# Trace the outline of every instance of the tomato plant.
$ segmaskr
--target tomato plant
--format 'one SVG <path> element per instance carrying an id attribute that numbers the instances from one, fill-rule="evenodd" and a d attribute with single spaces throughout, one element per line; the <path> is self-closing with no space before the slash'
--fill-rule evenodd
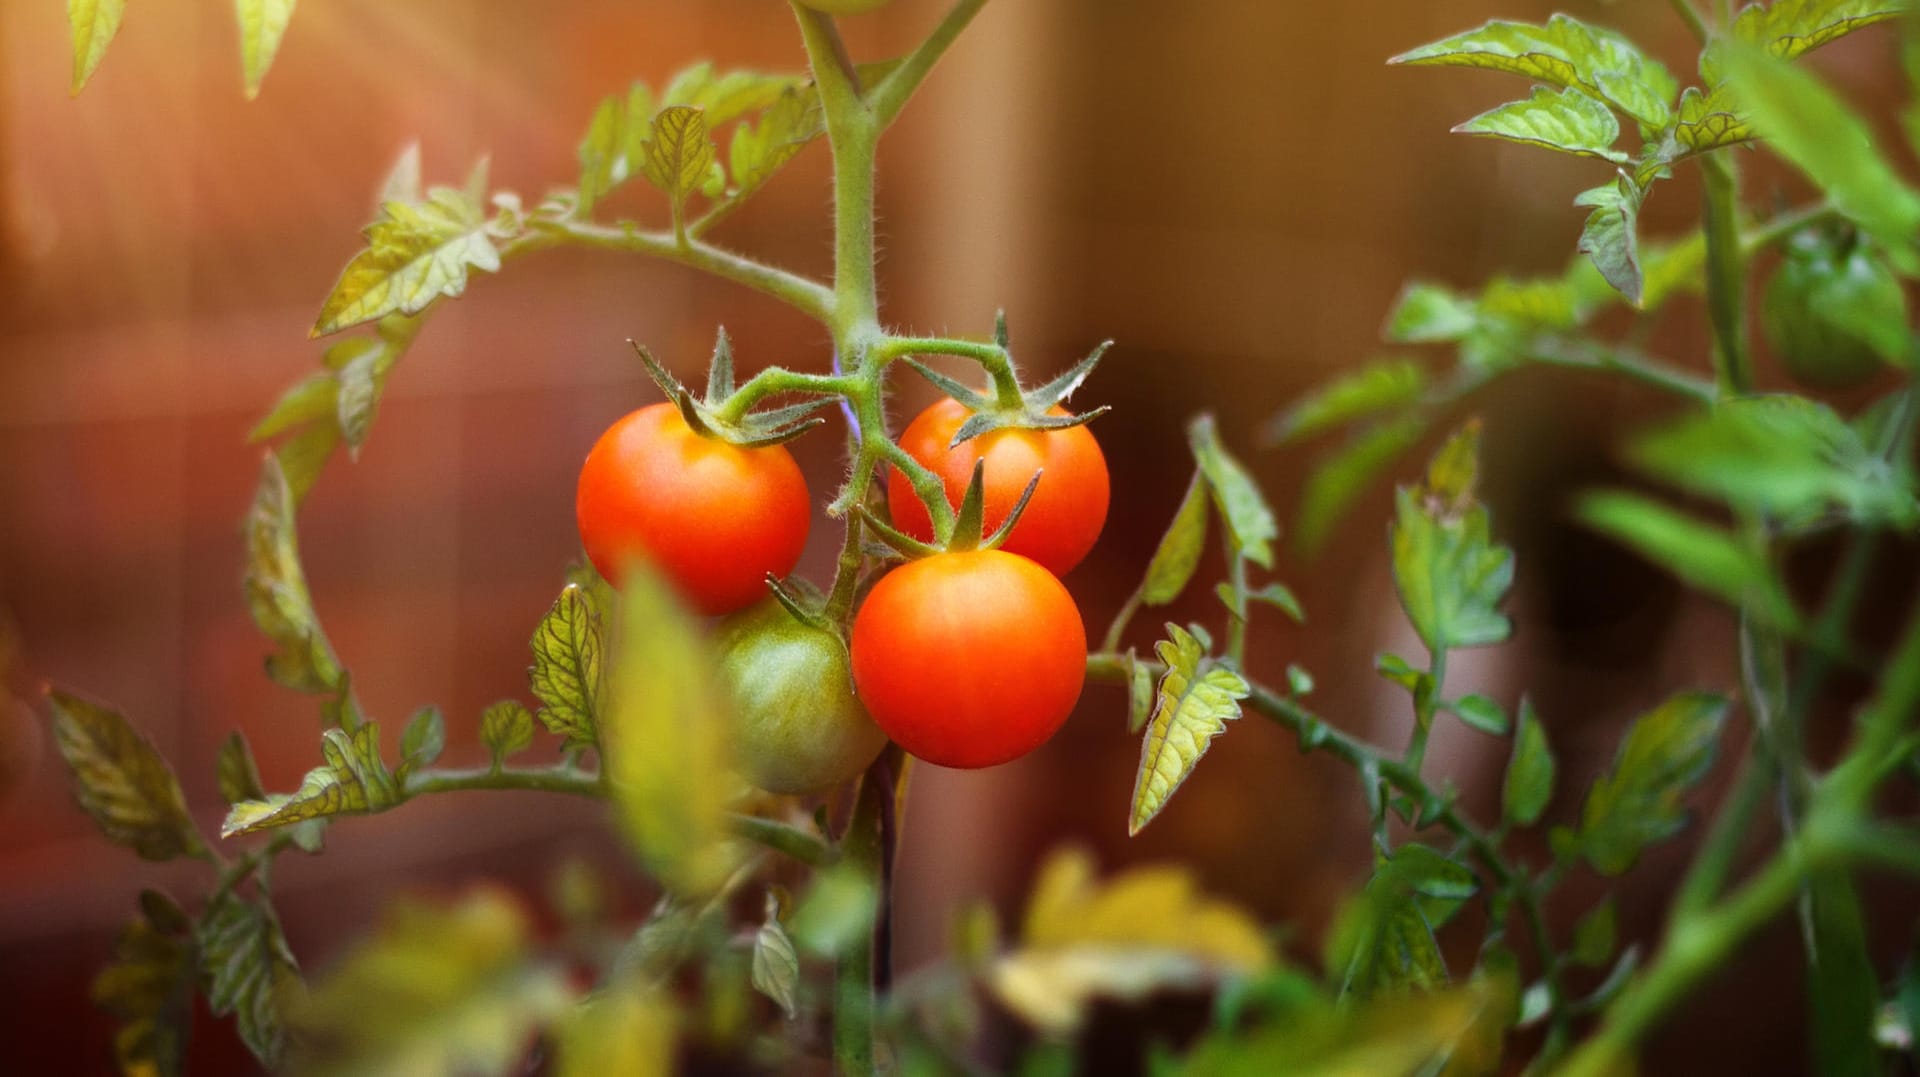
<path id="1" fill-rule="evenodd" d="M 854 622 L 851 641 L 854 677 L 861 696 L 886 734 L 911 754 L 942 766 L 969 768 L 993 766 L 1024 755 L 1046 741 L 1068 717 L 1081 692 L 1087 653 L 1085 630 L 1076 605 L 1061 583 L 1035 562 L 1002 549 L 940 553 L 890 570 L 870 591 Z"/>
<path id="2" fill-rule="evenodd" d="M 1299 495 L 1296 553 L 1311 554 L 1371 483 L 1398 467 L 1385 548 L 1410 654 L 1383 653 L 1355 679 L 1388 692 L 1409 722 L 1403 743 L 1377 743 L 1314 704 L 1315 673 L 1265 655 L 1249 624 L 1274 612 L 1316 627 L 1288 585 L 1278 513 L 1210 415 L 1186 425 L 1192 478 L 1137 585 L 1093 648 L 1063 574 L 1088 553 L 1105 519 L 1110 479 L 1095 437 L 1062 402 L 1093 373 L 1104 346 L 1040 387 L 1023 386 L 1002 319 L 989 337 L 906 335 L 881 320 L 873 197 L 876 145 L 984 2 L 959 0 L 904 58 L 856 65 L 830 14 L 881 7 L 870 0 L 794 0 L 806 73 L 693 69 L 611 93 L 587 124 L 574 181 L 531 205 L 475 169 L 464 185 L 421 188 L 417 152 L 394 169 L 361 249 L 321 305 L 315 333 L 339 336 L 253 431 L 271 445 L 246 522 L 246 597 L 276 682 L 318 703 L 318 763 L 293 790 L 270 794 L 237 732 L 212 762 L 227 813 L 216 838 L 203 832 L 169 763 L 119 711 L 60 687 L 47 700 L 79 803 L 108 838 L 150 861 L 200 860 L 208 870 L 190 901 L 145 890 L 94 995 L 122 1024 L 112 1046 L 126 1072 L 179 1072 L 196 994 L 273 1069 L 411 1073 L 662 1072 L 685 1052 L 723 1067 L 878 1072 L 1071 1071 L 1096 1001 L 1131 1008 L 1159 1039 L 1139 1067 L 1190 1073 L 1487 1073 L 1518 1068 L 1586 1077 L 1632 1071 L 1645 1041 L 1764 929 L 1797 913 L 1815 1070 L 1880 1073 L 1920 1027 L 1920 972 L 1892 967 L 1859 893 L 1869 874 L 1920 875 L 1920 830 L 1888 791 L 1920 779 L 1920 612 L 1886 645 L 1857 638 L 1856 605 L 1877 578 L 1875 544 L 1920 533 L 1920 369 L 1903 283 L 1920 273 L 1920 197 L 1857 111 L 1795 60 L 1816 47 L 1902 15 L 1894 0 L 1670 5 L 1699 46 L 1687 84 L 1625 36 L 1570 17 L 1489 23 L 1399 54 L 1396 65 L 1483 68 L 1545 83 L 1455 129 L 1564 154 L 1594 175 L 1568 268 L 1467 287 L 1417 279 L 1400 292 L 1382 334 L 1398 349 L 1291 403 L 1268 428 L 1273 448 L 1346 432 L 1313 466 Z M 366 444 L 388 381 L 437 308 L 525 254 L 563 246 L 647 256 L 715 275 L 812 318 L 829 339 L 806 371 L 766 365 L 739 383 L 724 332 L 698 396 L 637 348 L 666 399 L 616 423 L 581 470 L 577 522 L 587 552 L 533 632 L 528 702 L 503 698 L 472 718 L 485 766 L 441 766 L 449 723 L 431 706 L 406 719 L 394 754 L 319 619 L 299 553 L 299 506 L 330 460 Z M 891 879 L 914 757 L 954 767 L 987 767 L 1031 751 L 1069 718 L 1086 682 L 1102 686 L 1110 734 L 1139 738 L 1126 831 L 1153 826 L 1220 740 L 1251 716 L 1353 771 L 1367 826 L 1354 828 L 1356 883 L 1313 957 L 1282 957 L 1274 925 L 1199 890 L 1185 868 L 1141 869 L 1102 884 L 1085 855 L 1058 853 L 1040 871 L 1019 930 L 1003 938 L 991 907 L 967 907 L 947 958 L 893 977 Z M 1463 653 L 1505 645 L 1516 562 L 1481 484 L 1483 420 L 1454 414 L 1485 387 L 1523 369 L 1612 378 L 1658 396 L 1667 410 L 1623 454 L 1651 489 L 1582 491 L 1576 518 L 1722 605 L 1728 684 L 1665 684 L 1600 766 L 1564 766 L 1553 747 L 1571 722 L 1503 684 L 1462 685 Z M 453 905 L 406 904 L 324 973 L 297 963 L 275 910 L 278 857 L 321 852 L 336 818 L 479 789 L 602 798 L 659 898 L 641 922 L 597 911 L 580 877 L 560 888 L 569 937 L 546 939 L 520 904 L 488 890 Z M 816 141 L 833 163 L 834 274 L 818 281 L 716 243 L 709 233 Z M 1744 754 L 1652 932 L 1624 938 L 1618 878 L 1681 830 L 1716 757 Z M 792 576 L 811 516 L 806 487 L 783 445 L 834 417 L 851 463 L 826 512 L 843 526 L 832 576 L 822 587 Z M 1856 413 L 1804 395 L 1755 393 L 1750 338 L 1757 321 L 1804 383 L 1851 381 L 1871 357 L 1904 377 Z M 1497 796 L 1464 796 L 1428 745 L 1453 722 L 1506 754 Z M 240 0 L 248 92 L 258 90 L 294 5 Z M 1699 226 L 1643 236 L 1642 204 L 1685 169 L 1702 180 Z M 122 4 L 72 0 L 76 87 L 117 31 Z M 914 366 L 946 396 L 896 437 L 886 409 L 901 365 Z M 1741 169 L 1754 146 L 1780 157 L 1818 196 L 1794 207 Z M 1836 533 L 1846 542 L 1824 591 L 1788 587 L 1781 566 Z M 1694 310 L 1711 342 L 1698 356 L 1655 354 L 1657 320 Z M 1212 995 L 1211 1019 L 1161 1028 L 1142 1000 L 1178 990 Z M 653 223 L 610 216 L 605 196 L 637 180 L 663 196 Z M 1187 597 L 1217 536 L 1221 578 L 1148 636 L 1134 622 Z M 977 365 L 983 392 L 918 364 L 934 355 Z M 1823 700 L 1849 716 L 1815 752 L 1807 734 Z M 1749 309 L 1757 264 L 1787 246 L 1760 312 Z M 555 763 L 524 761 L 539 729 L 555 740 Z M 996 1032 L 980 1015 L 984 994 L 1020 1027 Z M 1446 426 L 1423 469 L 1401 459 Z M 1873 690 L 1827 691 L 1843 667 Z M 1920 61 L 1920 23 L 1908 19 L 1906 52 Z"/>
<path id="3" fill-rule="evenodd" d="M 694 432 L 670 403 L 644 407 L 615 422 L 593 445 L 580 472 L 576 504 L 579 530 L 587 554 L 605 578 L 618 582 L 627 560 L 644 557 L 659 567 L 694 607 L 709 615 L 741 609 L 765 595 L 765 577 L 788 575 L 799 560 L 809 530 L 811 503 L 805 480 L 790 453 L 782 446 L 744 447 Z"/>

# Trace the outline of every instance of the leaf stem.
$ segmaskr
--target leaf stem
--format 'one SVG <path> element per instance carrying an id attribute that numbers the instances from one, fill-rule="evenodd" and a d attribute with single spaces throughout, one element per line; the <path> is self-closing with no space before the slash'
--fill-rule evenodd
<path id="1" fill-rule="evenodd" d="M 603 798 L 607 792 L 600 775 L 565 764 L 547 768 L 479 768 L 467 770 L 424 770 L 408 774 L 403 783 L 403 796 L 475 790 L 532 790 Z"/>
<path id="2" fill-rule="evenodd" d="M 1741 240 L 1738 216 L 1738 177 L 1734 166 L 1723 153 L 1711 153 L 1700 158 L 1705 191 L 1705 231 L 1707 250 L 1707 299 L 1713 329 L 1716 379 L 1722 394 L 1744 394 L 1752 389 L 1745 320 L 1745 253 Z"/>
<path id="3" fill-rule="evenodd" d="M 875 349 L 875 362 L 887 363 L 915 354 L 949 355 L 969 359 L 981 366 L 992 380 L 997 406 L 1011 410 L 1023 409 L 1024 403 L 1015 366 L 1009 351 L 996 343 L 979 342 L 955 338 L 934 338 L 890 336 Z"/>
<path id="4" fill-rule="evenodd" d="M 949 47 L 983 6 L 987 0 L 958 0 L 934 30 L 900 65 L 874 87 L 868 97 L 869 104 L 881 127 L 889 126 Z"/>
<path id="5" fill-rule="evenodd" d="M 845 396 L 859 384 L 854 378 L 844 375 L 821 375 L 775 367 L 762 370 L 737 389 L 717 410 L 718 419 L 729 422 L 739 422 L 755 406 L 767 398 L 784 393 L 798 393 L 831 396 Z"/>
<path id="6" fill-rule="evenodd" d="M 616 226 L 599 225 L 574 219 L 560 220 L 535 219 L 531 226 L 544 229 L 574 245 L 646 254 L 716 275 L 780 300 L 825 325 L 831 322 L 834 309 L 834 294 L 823 285 L 789 271 L 766 264 L 697 239 L 691 239 L 683 246 L 671 232 L 645 231 L 629 223 Z"/>
<path id="7" fill-rule="evenodd" d="M 1567 369 L 1617 372 L 1645 384 L 1709 405 L 1717 399 L 1718 393 L 1714 384 L 1629 347 L 1607 345 L 1585 340 L 1551 340 L 1535 344 L 1528 354 L 1535 362 Z"/>
<path id="8" fill-rule="evenodd" d="M 875 975 L 873 930 L 862 934 L 838 954 L 833 1013 L 833 1047 L 837 1071 L 844 1074 L 868 1074 L 874 1071 L 873 1028 Z M 881 891 L 883 876 L 882 817 L 893 794 L 886 764 L 886 752 L 862 778 L 854 813 L 840 845 L 848 865 L 873 887 L 871 898 L 875 932 L 886 909 L 885 895 Z"/>
<path id="9" fill-rule="evenodd" d="M 1690 0 L 1670 0 L 1674 9 L 1699 43 L 1706 44 L 1710 36 L 1710 31 L 1702 14 L 1694 8 Z"/>

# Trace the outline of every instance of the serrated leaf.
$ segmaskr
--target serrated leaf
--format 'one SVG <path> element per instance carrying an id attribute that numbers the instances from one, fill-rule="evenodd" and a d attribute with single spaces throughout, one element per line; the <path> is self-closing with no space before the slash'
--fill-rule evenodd
<path id="1" fill-rule="evenodd" d="M 250 100 L 257 96 L 262 82 L 276 55 L 294 10 L 296 0 L 235 0 L 246 96 Z"/>
<path id="2" fill-rule="evenodd" d="M 609 705 L 601 730 L 605 772 L 616 804 L 616 816 L 647 869 L 674 894 L 692 897 L 709 895 L 732 868 L 733 852 L 726 842 L 726 814 L 737 781 L 731 776 L 726 716 L 712 680 L 709 654 L 693 622 L 662 581 L 640 566 L 628 571 L 609 679 Z"/>
<path id="3" fill-rule="evenodd" d="M 1677 832 L 1684 823 L 1683 796 L 1707 771 L 1728 706 L 1725 697 L 1698 692 L 1678 694 L 1635 721 L 1624 739 L 1611 769 L 1594 782 L 1583 807 L 1580 835 L 1581 849 L 1589 863 L 1602 874 L 1617 875 L 1629 868 L 1644 848 Z"/>
<path id="4" fill-rule="evenodd" d="M 736 127 L 729 148 L 729 166 L 735 190 L 730 200 L 737 202 L 757 191 L 788 161 L 808 143 L 825 132 L 824 119 L 817 97 L 809 97 L 789 87 L 755 120 L 744 121 Z"/>
<path id="5" fill-rule="evenodd" d="M 299 557 L 294 516 L 294 495 L 277 453 L 268 453 L 263 463 L 261 479 L 245 522 L 248 562 L 243 584 L 255 625 L 279 648 L 268 660 L 268 672 L 278 683 L 300 691 L 319 693 L 335 691 L 343 673 L 316 617 Z"/>
<path id="6" fill-rule="evenodd" d="M 1681 97 L 1674 122 L 1673 139 L 1677 146 L 1689 153 L 1699 153 L 1748 141 L 1755 137 L 1753 129 L 1741 115 L 1731 93 L 1723 86 L 1704 94 L 1697 88 L 1689 87 Z"/>
<path id="7" fill-rule="evenodd" d="M 121 1073 L 179 1077 L 183 1072 L 184 1057 L 191 1023 L 196 976 L 193 942 L 176 925 L 157 926 L 150 913 L 130 922 L 116 940 L 113 962 L 95 977 L 89 990 L 92 1001 L 119 1021 L 113 1037 L 114 1051 Z"/>
<path id="8" fill-rule="evenodd" d="M 777 899 L 769 892 L 763 922 L 756 933 L 751 963 L 751 982 L 755 988 L 777 1004 L 789 1021 L 796 1016 L 796 1000 L 800 977 L 798 954 L 779 919 Z"/>
<path id="9" fill-rule="evenodd" d="M 1208 484 L 1203 473 L 1197 470 L 1190 482 L 1181 504 L 1149 563 L 1141 591 L 1141 601 L 1148 606 L 1160 606 L 1172 602 L 1185 589 L 1198 565 L 1207 536 L 1209 499 Z"/>
<path id="10" fill-rule="evenodd" d="M 1241 716 L 1239 701 L 1250 695 L 1250 686 L 1236 671 L 1207 661 L 1202 643 L 1179 625 L 1167 624 L 1169 639 L 1156 645 L 1156 652 L 1167 668 L 1160 681 L 1155 709 L 1148 723 L 1134 789 L 1128 834 L 1138 834 L 1162 809 L 1193 770 L 1216 736 L 1225 731 L 1225 723 Z"/>
<path id="11" fill-rule="evenodd" d="M 464 292 L 471 269 L 494 273 L 499 267 L 499 252 L 488 234 L 483 207 L 464 192 L 446 188 L 431 189 L 424 201 L 413 203 L 389 202 L 366 232 L 368 246 L 349 262 L 321 309 L 312 334 L 318 337 L 395 313 L 417 314 L 442 297 L 457 297 Z"/>
<path id="12" fill-rule="evenodd" d="M 1412 412 L 1361 430 L 1331 455 L 1316 462 L 1301 496 L 1296 536 L 1299 547 L 1308 554 L 1316 554 L 1353 501 L 1403 453 L 1413 446 L 1425 431 L 1428 421 L 1424 415 Z"/>
<path id="13" fill-rule="evenodd" d="M 125 0 L 66 0 L 73 57 L 70 93 L 78 94 L 100 64 L 107 48 L 116 34 L 124 16 Z"/>
<path id="14" fill-rule="evenodd" d="M 247 900 L 227 892 L 206 909 L 195 931 L 201 970 L 206 978 L 208 1006 L 216 1016 L 237 1015 L 237 1026 L 243 1041 L 266 1068 L 278 1068 L 285 1043 L 280 1005 L 298 978 L 297 964 L 285 940 L 278 919 L 263 899 Z"/>
<path id="15" fill-rule="evenodd" d="M 216 759 L 217 784 L 223 798 L 229 805 L 246 800 L 256 800 L 265 797 L 265 792 L 252 755 L 243 734 L 235 729 L 223 742 Z"/>
<path id="16" fill-rule="evenodd" d="M 1770 3 L 1748 3 L 1734 19 L 1726 36 L 1732 40 L 1761 47 L 1766 53 L 1783 60 L 1791 59 L 1867 26 L 1898 17 L 1908 6 L 1899 0 L 1774 0 Z M 1710 86 L 1724 77 L 1720 69 L 1724 45 L 1717 41 L 1701 57 L 1701 75 Z"/>
<path id="17" fill-rule="evenodd" d="M 1508 720 L 1503 708 L 1495 701 L 1484 695 L 1467 695 L 1444 706 L 1470 727 L 1494 736 L 1505 736 L 1508 731 Z"/>
<path id="18" fill-rule="evenodd" d="M 1326 384 L 1282 412 L 1269 427 L 1268 439 L 1276 443 L 1285 444 L 1358 419 L 1399 410 L 1418 402 L 1427 385 L 1426 375 L 1420 366 L 1408 360 L 1389 359 L 1373 363 Z M 1403 293 L 1401 306 L 1404 312 L 1410 293 Z"/>
<path id="19" fill-rule="evenodd" d="M 523 704 L 513 700 L 503 700 L 490 705 L 483 711 L 481 719 L 481 740 L 488 749 L 495 767 L 501 766 L 507 757 L 531 745 L 534 732 L 534 717 Z"/>
<path id="20" fill-rule="evenodd" d="M 261 800 L 240 802 L 231 808 L 222 827 L 222 838 L 332 815 L 377 812 L 398 804 L 403 794 L 379 755 L 379 725 L 369 720 L 352 733 L 342 729 L 329 729 L 322 735 L 322 753 L 325 763 L 309 772 L 293 794 L 272 794 Z"/>
<path id="21" fill-rule="evenodd" d="M 1494 20 L 1476 29 L 1417 48 L 1393 58 L 1390 63 L 1471 67 L 1503 71 L 1531 78 L 1562 88 L 1575 87 L 1607 102 L 1653 129 L 1664 127 L 1670 115 L 1670 105 L 1679 89 L 1674 77 L 1620 34 L 1590 26 L 1569 16 L 1555 14 L 1543 25 Z"/>
<path id="22" fill-rule="evenodd" d="M 1137 868 L 1112 877 L 1104 886 L 1095 880 L 1092 861 L 1083 851 L 1063 849 L 1043 864 L 1028 904 L 1019 945 L 992 965 L 986 979 L 995 996 L 1008 1008 L 1048 1035 L 1065 1035 L 1079 1026 L 1094 996 L 1134 1001 L 1159 990 L 1217 983 L 1224 977 L 1253 975 L 1273 965 L 1273 952 L 1257 922 L 1237 907 L 1202 896 L 1187 869 L 1175 867 Z"/>
<path id="23" fill-rule="evenodd" d="M 1606 965 L 1613 956 L 1617 935 L 1617 909 L 1613 896 L 1609 896 L 1583 916 L 1575 925 L 1573 944 L 1568 957 L 1576 963 L 1593 969 Z"/>
<path id="24" fill-rule="evenodd" d="M 175 775 L 151 743 L 118 712 L 58 689 L 48 692 L 55 742 L 73 778 L 75 798 L 109 840 L 132 849 L 143 859 L 161 861 L 197 853 L 203 847 Z"/>
<path id="25" fill-rule="evenodd" d="M 1530 98 L 1502 105 L 1454 127 L 1454 132 L 1499 138 L 1623 164 L 1629 155 L 1613 148 L 1620 136 L 1619 121 L 1605 103 L 1574 87 L 1557 90 L 1537 86 Z"/>
<path id="26" fill-rule="evenodd" d="M 1730 533 L 1636 495 L 1606 492 L 1588 495 L 1579 502 L 1578 517 L 1589 526 L 1614 537 L 1686 583 L 1755 614 L 1772 627 L 1790 628 L 1798 622 L 1798 614 L 1774 570 L 1759 552 Z"/>
<path id="27" fill-rule="evenodd" d="M 1502 787 L 1502 814 L 1506 821 L 1517 826 L 1530 826 L 1538 821 L 1551 799 L 1555 777 L 1556 765 L 1546 733 L 1531 703 L 1523 699 L 1520 708 L 1513 750 L 1508 763 Z"/>
<path id="28" fill-rule="evenodd" d="M 1155 681 L 1150 668 L 1134 659 L 1133 652 L 1129 650 L 1128 657 L 1130 706 L 1128 728 L 1129 734 L 1138 734 L 1145 725 L 1153 710 Z"/>
<path id="29" fill-rule="evenodd" d="M 431 766 L 445 748 L 445 733 L 444 720 L 438 707 L 425 707 L 415 713 L 404 728 L 401 743 L 401 761 L 396 770 L 396 780 L 404 782 L 406 775 Z"/>
<path id="30" fill-rule="evenodd" d="M 612 95 L 601 101 L 577 150 L 580 172 L 578 187 L 578 209 L 583 216 L 588 216 L 601 198 L 639 172 L 654 110 L 654 99 L 646 84 L 636 81 L 625 92 Z"/>
<path id="31" fill-rule="evenodd" d="M 1630 177 L 1623 175 L 1613 182 L 1582 192 L 1575 200 L 1576 206 L 1592 207 L 1578 244 L 1578 250 L 1589 255 L 1604 278 L 1632 304 L 1640 306 L 1644 292 L 1644 279 L 1639 252 L 1637 229 L 1638 213 L 1646 191 Z"/>
<path id="32" fill-rule="evenodd" d="M 1225 449 L 1211 415 L 1201 415 L 1190 424 L 1188 430 L 1190 448 L 1236 547 L 1248 560 L 1264 568 L 1272 568 L 1272 543 L 1278 536 L 1278 524 L 1261 491 L 1240 462 Z"/>
<path id="33" fill-rule="evenodd" d="M 559 969 L 537 961 L 530 950 L 530 927 L 514 900 L 500 889 L 477 889 L 459 903 L 445 908 L 410 900 L 392 906 L 374 934 L 361 942 L 323 979 L 289 1008 L 291 1071 L 453 1077 L 464 1074 L 513 1072 L 523 1059 L 534 1032 L 562 1014 L 573 994 Z"/>
<path id="34" fill-rule="evenodd" d="M 1726 48 L 1723 58 L 1728 80 L 1751 124 L 1771 149 L 1808 176 L 1842 212 L 1875 238 L 1895 264 L 1910 274 L 1920 263 L 1914 249 L 1915 236 L 1920 233 L 1920 194 L 1904 182 L 1875 147 L 1875 140 L 1867 124 L 1817 78 L 1796 66 L 1752 48 Z"/>
<path id="35" fill-rule="evenodd" d="M 530 671 L 530 687 L 542 704 L 537 717 L 549 731 L 564 738 L 569 748 L 593 746 L 599 742 L 601 665 L 605 631 L 601 611 L 595 608 L 587 590 L 569 583 L 542 620 L 530 642 L 535 661 Z"/>
<path id="36" fill-rule="evenodd" d="M 648 181 L 667 195 L 673 206 L 676 220 L 688 195 L 700 189 L 718 152 L 709 134 L 705 116 L 698 108 L 682 105 L 669 105 L 654 116 L 642 163 L 642 171 Z"/>
<path id="37" fill-rule="evenodd" d="M 1393 573 L 1401 603 L 1415 629 L 1430 651 L 1488 645 L 1506 639 L 1511 624 L 1498 608 L 1513 580 L 1512 551 L 1491 541 L 1488 510 L 1472 500 L 1474 428 L 1470 425 L 1437 454 L 1425 488 L 1401 487 L 1396 494 L 1396 519 L 1390 530 Z"/>

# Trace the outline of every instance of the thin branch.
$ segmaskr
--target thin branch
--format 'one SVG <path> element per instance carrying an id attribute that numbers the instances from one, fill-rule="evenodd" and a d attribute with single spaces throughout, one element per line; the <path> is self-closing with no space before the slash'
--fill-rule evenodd
<path id="1" fill-rule="evenodd" d="M 929 37 L 894 70 L 871 91 L 868 98 L 869 104 L 882 128 L 890 125 L 941 57 L 984 5 L 987 0 L 959 0 Z"/>
<path id="2" fill-rule="evenodd" d="M 576 220 L 550 221 L 536 221 L 533 226 L 579 246 L 640 253 L 685 265 L 734 282 L 781 300 L 824 325 L 830 322 L 834 307 L 833 293 L 826 286 L 802 276 L 698 240 L 691 240 L 683 247 L 672 233 L 641 230 L 632 226 L 604 226 Z"/>

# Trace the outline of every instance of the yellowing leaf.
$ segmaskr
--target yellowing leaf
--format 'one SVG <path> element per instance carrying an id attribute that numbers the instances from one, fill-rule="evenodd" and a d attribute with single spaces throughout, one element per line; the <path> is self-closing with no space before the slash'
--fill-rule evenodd
<path id="1" fill-rule="evenodd" d="M 251 100 L 257 96 L 261 83 L 274 60 L 296 4 L 296 0 L 234 0 L 239 31 L 246 97 Z"/>
<path id="2" fill-rule="evenodd" d="M 114 1052 L 122 1073 L 174 1077 L 182 1073 L 185 1050 L 192 1014 L 196 975 L 192 941 L 184 935 L 184 924 L 156 922 L 153 915 L 159 906 L 167 909 L 169 921 L 185 919 L 170 902 L 143 900 L 145 915 L 131 922 L 120 934 L 114 949 L 114 961 L 94 978 L 90 991 L 92 1001 L 120 1021 L 113 1038 Z"/>
<path id="3" fill-rule="evenodd" d="M 483 711 L 481 722 L 481 740 L 490 752 L 494 766 L 501 766 L 508 756 L 531 745 L 534 733 L 534 717 L 523 704 L 513 700 L 503 700 L 490 705 Z"/>
<path id="4" fill-rule="evenodd" d="M 72 93 L 78 94 L 103 59 L 106 50 L 118 30 L 124 15 L 125 0 L 67 0 L 67 6 L 73 55 Z"/>
<path id="5" fill-rule="evenodd" d="M 1617 875 L 1630 867 L 1644 847 L 1674 834 L 1684 824 L 1683 796 L 1707 771 L 1728 706 L 1726 698 L 1708 693 L 1681 693 L 1635 721 L 1621 745 L 1611 770 L 1595 781 L 1583 808 L 1580 835 L 1581 848 L 1592 867 L 1604 874 Z"/>
<path id="6" fill-rule="evenodd" d="M 673 105 L 663 109 L 653 118 L 641 168 L 648 181 L 667 195 L 672 205 L 675 221 L 679 221 L 684 203 L 689 194 L 701 188 L 716 157 L 716 149 L 710 136 L 704 114 L 697 107 Z"/>
<path id="7" fill-rule="evenodd" d="M 564 738 L 570 747 L 589 747 L 599 741 L 599 701 L 603 639 L 602 615 L 595 607 L 588 591 L 569 583 L 540 624 L 530 642 L 535 660 L 530 670 L 531 689 L 543 705 L 536 716 L 548 730 Z"/>
<path id="8" fill-rule="evenodd" d="M 1208 488 L 1203 473 L 1196 471 L 1180 506 L 1149 563 L 1141 591 L 1141 600 L 1148 606 L 1159 606 L 1172 602 L 1185 588 L 1197 567 L 1207 537 L 1208 507 Z"/>
<path id="9" fill-rule="evenodd" d="M 263 798 L 265 794 L 258 771 L 246 740 L 239 730 L 234 730 L 223 743 L 216 758 L 217 785 L 223 797 L 229 804 Z"/>
<path id="10" fill-rule="evenodd" d="M 133 849 L 141 858 L 158 861 L 195 853 L 203 847 L 174 774 L 158 751 L 117 712 L 57 689 L 48 694 L 56 743 L 74 779 L 75 795 L 80 804 L 110 840 Z"/>
<path id="11" fill-rule="evenodd" d="M 1155 817 L 1190 774 L 1215 737 L 1224 731 L 1226 722 L 1240 717 L 1239 701 L 1251 693 L 1248 684 L 1234 669 L 1210 663 L 1199 640 L 1178 625 L 1168 624 L 1169 639 L 1156 645 L 1156 651 L 1167 668 L 1161 679 L 1157 703 L 1145 735 L 1129 821 L 1129 834 L 1136 834 Z"/>
<path id="12" fill-rule="evenodd" d="M 1019 948 L 997 960 L 989 970 L 989 984 L 1001 1002 L 1048 1034 L 1065 1035 L 1077 1027 L 1094 995 L 1134 1000 L 1163 988 L 1206 985 L 1223 976 L 1253 974 L 1273 964 L 1272 950 L 1257 922 L 1237 907 L 1203 897 L 1185 868 L 1141 868 L 1119 874 L 1103 886 L 1094 881 L 1092 860 L 1083 852 L 1070 850 L 1055 854 L 1043 867 L 1030 900 Z"/>
<path id="13" fill-rule="evenodd" d="M 559 1024 L 556 1039 L 556 1071 L 559 1077 L 605 1077 L 618 1074 L 639 1077 L 665 1077 L 674 1072 L 676 1016 L 670 995 L 629 984 L 618 984 L 576 1005 Z"/>
<path id="14" fill-rule="evenodd" d="M 268 660 L 268 672 L 278 683 L 297 690 L 316 693 L 336 690 L 343 673 L 315 615 L 299 555 L 294 516 L 294 497 L 278 453 L 267 454 L 255 498 L 244 525 L 249 559 L 243 584 L 254 622 L 280 649 Z"/>
<path id="15" fill-rule="evenodd" d="M 349 262 L 323 306 L 312 334 L 320 336 L 394 313 L 416 314 L 441 297 L 456 297 L 464 292 L 471 268 L 493 273 L 499 269 L 499 253 L 488 234 L 482 207 L 464 192 L 436 187 L 421 203 L 390 202 L 384 206 L 381 218 L 367 229 L 368 246 Z"/>
<path id="16" fill-rule="evenodd" d="M 327 763 L 308 772 L 294 794 L 273 794 L 261 800 L 243 802 L 233 805 L 221 829 L 225 837 L 337 814 L 378 812 L 399 803 L 402 793 L 380 756 L 378 723 L 367 722 L 351 733 L 341 729 L 328 729 L 322 736 L 322 754 Z"/>
<path id="17" fill-rule="evenodd" d="M 735 852 L 726 842 L 726 814 L 738 780 L 729 771 L 728 721 L 711 675 L 709 654 L 693 623 L 661 581 L 637 563 L 629 568 L 611 666 L 608 710 L 600 732 L 606 774 L 616 805 L 616 815 L 644 864 L 672 893 L 695 897 L 713 892 L 733 866 Z"/>

